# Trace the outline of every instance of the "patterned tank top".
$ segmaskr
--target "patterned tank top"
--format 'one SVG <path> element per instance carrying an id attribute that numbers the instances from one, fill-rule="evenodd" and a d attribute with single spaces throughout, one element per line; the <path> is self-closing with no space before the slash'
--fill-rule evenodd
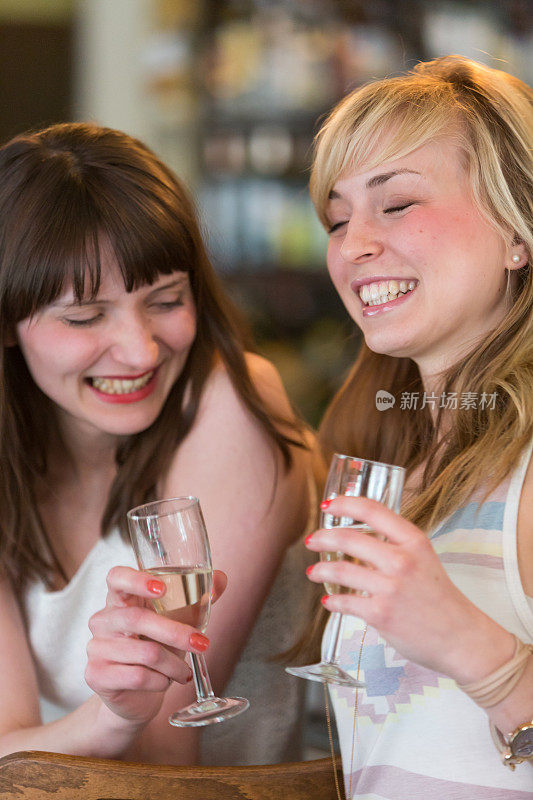
<path id="1" fill-rule="evenodd" d="M 354 723 L 355 690 L 344 687 L 331 687 L 330 691 L 335 713 L 341 748 L 347 798 L 355 800 L 533 800 L 533 764 L 524 762 L 513 772 L 503 766 L 490 736 L 487 715 L 464 694 L 450 678 L 405 659 L 370 626 L 360 649 L 364 622 L 356 617 L 344 617 L 340 661 L 343 668 L 355 676 L 360 656 L 360 677 L 367 687 L 357 691 L 357 715 Z M 520 494 L 533 446 L 533 442 L 527 449 L 514 473 L 481 504 L 475 498 L 452 515 L 433 531 L 431 540 L 449 577 L 469 599 L 501 625 L 527 642 L 533 642 L 533 610 L 523 590 L 518 569 L 516 528 Z"/>

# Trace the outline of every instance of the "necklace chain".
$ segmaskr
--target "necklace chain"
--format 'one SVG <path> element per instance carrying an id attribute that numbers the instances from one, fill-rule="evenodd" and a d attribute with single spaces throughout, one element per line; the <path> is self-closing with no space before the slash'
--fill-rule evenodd
<path id="1" fill-rule="evenodd" d="M 328 696 L 327 683 L 323 684 L 324 691 L 326 718 L 330 749 L 333 767 L 335 785 L 338 800 L 343 800 L 340 789 L 337 772 L 336 761 L 332 731 L 330 710 Z M 359 687 L 356 687 L 355 692 L 354 712 L 353 719 L 352 741 L 350 771 L 350 776 L 347 800 L 352 800 L 352 788 L 353 768 L 355 745 L 357 727 L 356 727 L 359 693 Z M 368 627 L 365 623 L 362 635 L 360 645 L 357 665 L 356 680 L 359 680 L 361 660 L 364 642 L 367 633 Z"/>

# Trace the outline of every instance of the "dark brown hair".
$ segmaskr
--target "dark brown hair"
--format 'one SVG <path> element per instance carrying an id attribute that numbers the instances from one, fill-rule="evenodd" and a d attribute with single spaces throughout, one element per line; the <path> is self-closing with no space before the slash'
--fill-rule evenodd
<path id="1" fill-rule="evenodd" d="M 118 469 L 102 520 L 103 535 L 118 525 L 126 536 L 125 513 L 131 507 L 156 498 L 156 487 L 176 450 L 193 425 L 205 383 L 218 358 L 222 361 L 238 394 L 282 454 L 285 467 L 291 464 L 290 444 L 302 444 L 298 424 L 274 417 L 261 401 L 248 373 L 244 353 L 252 344 L 239 314 L 221 289 L 205 249 L 193 203 L 181 183 L 144 144 L 117 130 L 73 122 L 18 136 L 0 149 L 0 339 L 0 396 L 0 569 L 15 583 L 39 576 L 48 582 L 60 568 L 37 510 L 36 485 L 46 478 L 51 443 L 61 444 L 53 402 L 35 386 L 18 345 L 12 346 L 15 325 L 55 299 L 71 284 L 77 300 L 97 294 L 101 278 L 100 247 L 104 241 L 112 246 L 127 292 L 154 281 L 161 275 L 183 269 L 189 276 L 197 314 L 197 334 L 187 361 L 157 420 L 148 429 L 120 441 L 116 455 Z M 289 435 L 284 435 L 277 425 L 289 422 Z"/>

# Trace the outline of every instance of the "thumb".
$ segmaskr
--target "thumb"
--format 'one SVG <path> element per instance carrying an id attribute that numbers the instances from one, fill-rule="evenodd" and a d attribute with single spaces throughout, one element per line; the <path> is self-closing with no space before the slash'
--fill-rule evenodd
<path id="1" fill-rule="evenodd" d="M 213 570 L 213 576 L 212 603 L 216 602 L 224 592 L 226 587 L 228 578 L 226 574 L 219 570 Z"/>

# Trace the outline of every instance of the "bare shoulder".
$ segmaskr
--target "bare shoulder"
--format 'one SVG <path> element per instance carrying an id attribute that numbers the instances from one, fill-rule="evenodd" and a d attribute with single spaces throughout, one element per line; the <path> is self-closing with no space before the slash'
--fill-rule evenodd
<path id="1" fill-rule="evenodd" d="M 518 515 L 517 526 L 517 533 L 519 568 L 523 586 L 525 591 L 529 596 L 533 596 L 533 457 L 532 455 L 527 469 L 521 493 Z"/>
<path id="2" fill-rule="evenodd" d="M 223 439 L 236 434 L 244 444 L 249 438 L 256 448 L 260 440 L 272 450 L 272 443 L 263 426 L 247 405 L 242 395 L 232 381 L 224 364 L 220 363 L 215 366 L 206 382 L 200 401 L 198 411 L 193 428 L 180 449 L 191 439 L 194 440 L 205 432 L 214 433 L 217 439 Z M 274 422 L 279 431 L 293 439 L 307 440 L 308 434 L 302 430 L 300 434 L 293 425 L 295 414 L 284 388 L 281 378 L 275 366 L 268 360 L 255 354 L 246 353 L 246 361 L 250 377 L 264 408 Z"/>
<path id="3" fill-rule="evenodd" d="M 245 454 L 253 458 L 255 463 L 265 466 L 265 462 L 270 462 L 272 470 L 276 469 L 275 462 L 279 457 L 265 428 L 247 405 L 241 393 L 232 381 L 224 364 L 219 362 L 212 371 L 204 387 L 194 425 L 176 453 L 177 464 L 182 463 L 189 456 L 197 462 L 200 451 L 211 452 L 210 458 L 218 461 L 233 457 L 242 458 Z M 290 422 L 294 416 L 280 377 L 275 367 L 267 360 L 254 354 L 247 354 L 246 358 L 250 377 L 265 408 L 279 428 L 284 428 L 282 420 Z"/>
<path id="4" fill-rule="evenodd" d="M 215 367 L 207 382 L 193 427 L 177 450 L 161 490 L 166 494 L 192 494 L 208 498 L 217 495 L 219 504 L 223 502 L 222 496 L 236 498 L 247 494 L 246 506 L 253 503 L 253 513 L 263 525 L 265 515 L 278 516 L 277 526 L 281 528 L 280 518 L 287 521 L 287 530 L 281 538 L 286 541 L 302 531 L 301 519 L 305 523 L 309 500 L 309 485 L 312 463 L 309 448 L 291 446 L 292 466 L 286 471 L 279 449 L 266 428 L 247 406 L 238 390 L 233 384 L 224 364 Z M 296 435 L 289 422 L 294 416 L 278 372 L 270 362 L 259 356 L 248 354 L 247 363 L 251 378 L 260 397 L 278 429 L 285 433 Z"/>
<path id="5" fill-rule="evenodd" d="M 275 366 L 267 359 L 256 354 L 248 353 L 246 357 L 247 365 L 252 379 L 258 391 L 263 394 L 274 403 L 281 401 L 289 411 L 289 402 L 279 373 Z"/>
<path id="6" fill-rule="evenodd" d="M 265 358 L 253 353 L 246 353 L 246 362 L 251 379 L 260 397 L 265 403 L 268 409 L 272 412 L 290 418 L 294 416 L 280 376 L 275 366 Z M 207 382 L 202 401 L 203 406 L 209 408 L 211 404 L 219 405 L 220 399 L 230 403 L 237 401 L 242 403 L 226 369 L 224 363 L 219 363 L 213 370 Z"/>

